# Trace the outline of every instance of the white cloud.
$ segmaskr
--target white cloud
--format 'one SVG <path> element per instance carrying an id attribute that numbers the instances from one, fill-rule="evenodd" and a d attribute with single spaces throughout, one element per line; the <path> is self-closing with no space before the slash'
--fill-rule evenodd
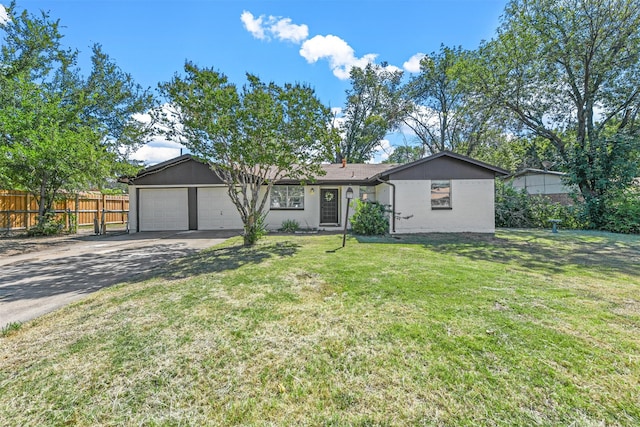
<path id="1" fill-rule="evenodd" d="M 163 133 L 170 129 L 166 125 L 159 123 L 152 123 L 152 118 L 150 113 L 132 115 L 134 119 L 147 125 L 151 125 L 154 133 L 150 138 L 149 142 L 142 146 L 131 155 L 132 159 L 144 162 L 145 165 L 152 165 L 179 156 L 182 151 L 186 152 L 185 147 L 180 143 L 170 139 Z M 166 118 L 177 122 L 176 110 L 169 104 L 162 104 L 160 112 Z"/>
<path id="2" fill-rule="evenodd" d="M 300 43 L 308 37 L 308 26 L 304 24 L 299 25 L 293 24 L 291 19 L 271 16 L 267 17 L 263 15 L 256 18 L 253 14 L 247 11 L 243 11 L 241 15 L 241 19 L 246 30 L 250 32 L 255 38 L 262 40 L 269 40 L 271 36 L 283 41 L 288 41 L 296 43 Z"/>
<path id="3" fill-rule="evenodd" d="M 0 25 L 4 24 L 9 21 L 9 17 L 7 12 L 5 8 L 1 3 L 0 5 Z"/>
<path id="4" fill-rule="evenodd" d="M 375 62 L 376 54 L 367 54 L 360 58 L 356 57 L 353 48 L 347 44 L 344 40 L 336 36 L 332 35 L 323 36 L 318 35 L 302 43 L 300 51 L 300 55 L 304 57 L 308 63 L 314 63 L 321 59 L 327 59 L 332 70 L 335 76 L 342 80 L 348 79 L 351 68 L 354 67 L 364 68 L 367 64 Z"/>
<path id="5" fill-rule="evenodd" d="M 296 43 L 300 43 L 308 37 L 308 26 L 304 24 L 300 25 L 292 24 L 290 18 L 283 18 L 278 20 L 277 20 L 271 25 L 269 29 L 279 40 L 286 41 L 290 41 Z M 270 20 L 275 18 L 270 16 Z"/>
<path id="6" fill-rule="evenodd" d="M 144 162 L 145 165 L 153 165 L 176 157 L 181 154 L 181 146 L 171 147 L 166 146 L 167 141 L 152 141 L 142 146 L 132 155 L 132 159 Z"/>
<path id="7" fill-rule="evenodd" d="M 384 139 L 379 141 L 379 144 L 370 161 L 372 162 L 379 163 L 389 158 L 395 149 L 391 144 L 389 140 Z"/>
<path id="8" fill-rule="evenodd" d="M 403 66 L 404 70 L 405 70 L 411 73 L 416 73 L 420 72 L 420 61 L 427 55 L 423 53 L 415 53 L 408 61 L 404 62 Z"/>
<path id="9" fill-rule="evenodd" d="M 253 14 L 247 11 L 243 11 L 241 15 L 241 21 L 243 22 L 245 29 L 251 33 L 255 38 L 262 40 L 266 38 L 265 32 L 265 28 L 263 26 L 263 17 L 254 18 Z"/>
<path id="10" fill-rule="evenodd" d="M 401 70 L 399 67 L 392 65 L 388 65 L 383 68 L 385 71 L 393 73 L 398 72 L 402 72 L 402 68 Z"/>
<path id="11" fill-rule="evenodd" d="M 364 68 L 370 63 L 375 63 L 378 54 L 366 54 L 361 57 L 356 57 L 354 49 L 344 40 L 334 35 L 317 35 L 308 40 L 309 33 L 308 26 L 304 24 L 294 24 L 290 18 L 261 15 L 257 18 L 250 11 L 243 11 L 240 18 L 246 30 L 252 34 L 254 38 L 262 40 L 269 40 L 273 38 L 283 41 L 287 41 L 295 43 L 302 43 L 299 53 L 309 63 L 314 63 L 323 59 L 327 60 L 334 75 L 343 81 L 349 79 L 351 69 L 355 67 Z M 397 66 L 387 65 L 384 69 L 391 72 L 402 71 Z"/>

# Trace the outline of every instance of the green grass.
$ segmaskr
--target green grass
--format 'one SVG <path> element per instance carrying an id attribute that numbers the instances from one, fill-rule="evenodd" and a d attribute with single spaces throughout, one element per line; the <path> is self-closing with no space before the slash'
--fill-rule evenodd
<path id="1" fill-rule="evenodd" d="M 243 248 L 239 239 L 171 264 L 141 280 L 104 290 L 60 311 L 25 324 L 0 338 L 0 425 L 325 425 L 329 426 L 410 425 L 570 425 L 579 426 L 640 425 L 640 237 L 578 232 L 500 231 L 494 236 L 464 235 L 432 235 L 395 238 L 349 238 L 346 247 L 339 249 L 342 236 L 271 236 L 252 248 Z"/>

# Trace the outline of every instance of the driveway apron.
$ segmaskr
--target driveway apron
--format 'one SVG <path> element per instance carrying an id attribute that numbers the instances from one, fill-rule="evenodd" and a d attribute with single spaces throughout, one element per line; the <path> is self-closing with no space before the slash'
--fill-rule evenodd
<path id="1" fill-rule="evenodd" d="M 68 304 L 102 288 L 126 281 L 175 259 L 183 257 L 223 242 L 239 232 L 203 231 L 190 231 L 188 232 L 151 232 L 100 237 L 89 240 L 70 240 L 68 244 L 27 254 L 8 256 L 0 258 L 0 328 L 14 322 L 25 322 Z"/>

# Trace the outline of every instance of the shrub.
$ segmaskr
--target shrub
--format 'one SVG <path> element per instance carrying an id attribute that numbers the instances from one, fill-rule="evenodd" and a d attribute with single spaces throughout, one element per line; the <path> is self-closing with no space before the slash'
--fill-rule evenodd
<path id="1" fill-rule="evenodd" d="M 264 215 L 257 217 L 252 225 L 246 225 L 245 223 L 244 229 L 243 242 L 244 246 L 249 246 L 254 245 L 257 241 L 268 233 L 264 221 Z"/>
<path id="2" fill-rule="evenodd" d="M 640 233 L 640 189 L 637 187 L 631 187 L 608 198 L 605 207 L 603 217 L 603 228 L 607 231 L 622 233 Z"/>
<path id="3" fill-rule="evenodd" d="M 546 228 L 550 227 L 549 219 L 559 219 L 561 227 L 567 229 L 584 228 L 586 224 L 581 206 L 568 206 L 553 202 L 549 198 L 542 195 L 533 196 L 528 194 L 524 190 L 520 191 L 501 181 L 496 181 L 496 187 L 495 210 L 496 226 L 510 228 Z"/>
<path id="4" fill-rule="evenodd" d="M 55 220 L 55 215 L 52 213 L 46 213 L 43 221 L 39 221 L 37 225 L 31 228 L 27 231 L 27 235 L 31 237 L 34 236 L 49 236 L 59 234 L 63 231 L 64 227 L 64 220 Z"/>
<path id="5" fill-rule="evenodd" d="M 300 225 L 299 224 L 296 220 L 288 219 L 290 220 L 284 220 L 282 223 L 281 227 L 281 231 L 286 232 L 293 233 L 299 230 L 300 229 Z"/>
<path id="6" fill-rule="evenodd" d="M 366 202 L 359 200 L 354 200 L 355 211 L 350 220 L 352 229 L 355 234 L 366 235 L 382 235 L 388 233 L 389 229 L 389 211 L 386 206 L 381 204 L 378 202 Z"/>

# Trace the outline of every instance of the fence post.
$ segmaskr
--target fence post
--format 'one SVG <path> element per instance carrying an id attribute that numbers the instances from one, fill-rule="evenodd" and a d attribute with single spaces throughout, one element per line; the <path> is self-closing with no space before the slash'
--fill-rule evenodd
<path id="1" fill-rule="evenodd" d="M 77 234 L 78 230 L 79 218 L 79 195 L 77 192 L 75 195 L 75 217 L 74 230 L 74 234 Z"/>
<path id="2" fill-rule="evenodd" d="M 102 211 L 101 230 L 101 234 L 104 235 L 106 234 L 106 215 L 104 207 Z"/>
<path id="3" fill-rule="evenodd" d="M 96 230 L 96 234 L 101 234 L 99 233 L 100 215 L 100 211 L 101 207 L 100 198 L 96 198 L 98 199 L 95 199 L 96 206 L 95 217 Z"/>
<path id="4" fill-rule="evenodd" d="M 26 200 L 25 205 L 25 228 L 27 231 L 30 227 L 30 221 L 31 213 L 30 215 L 31 207 L 31 196 L 28 192 L 25 196 Z"/>
<path id="5" fill-rule="evenodd" d="M 64 203 L 65 219 L 66 231 L 68 232 L 70 228 L 70 223 L 68 203 L 68 197 L 65 197 Z"/>

